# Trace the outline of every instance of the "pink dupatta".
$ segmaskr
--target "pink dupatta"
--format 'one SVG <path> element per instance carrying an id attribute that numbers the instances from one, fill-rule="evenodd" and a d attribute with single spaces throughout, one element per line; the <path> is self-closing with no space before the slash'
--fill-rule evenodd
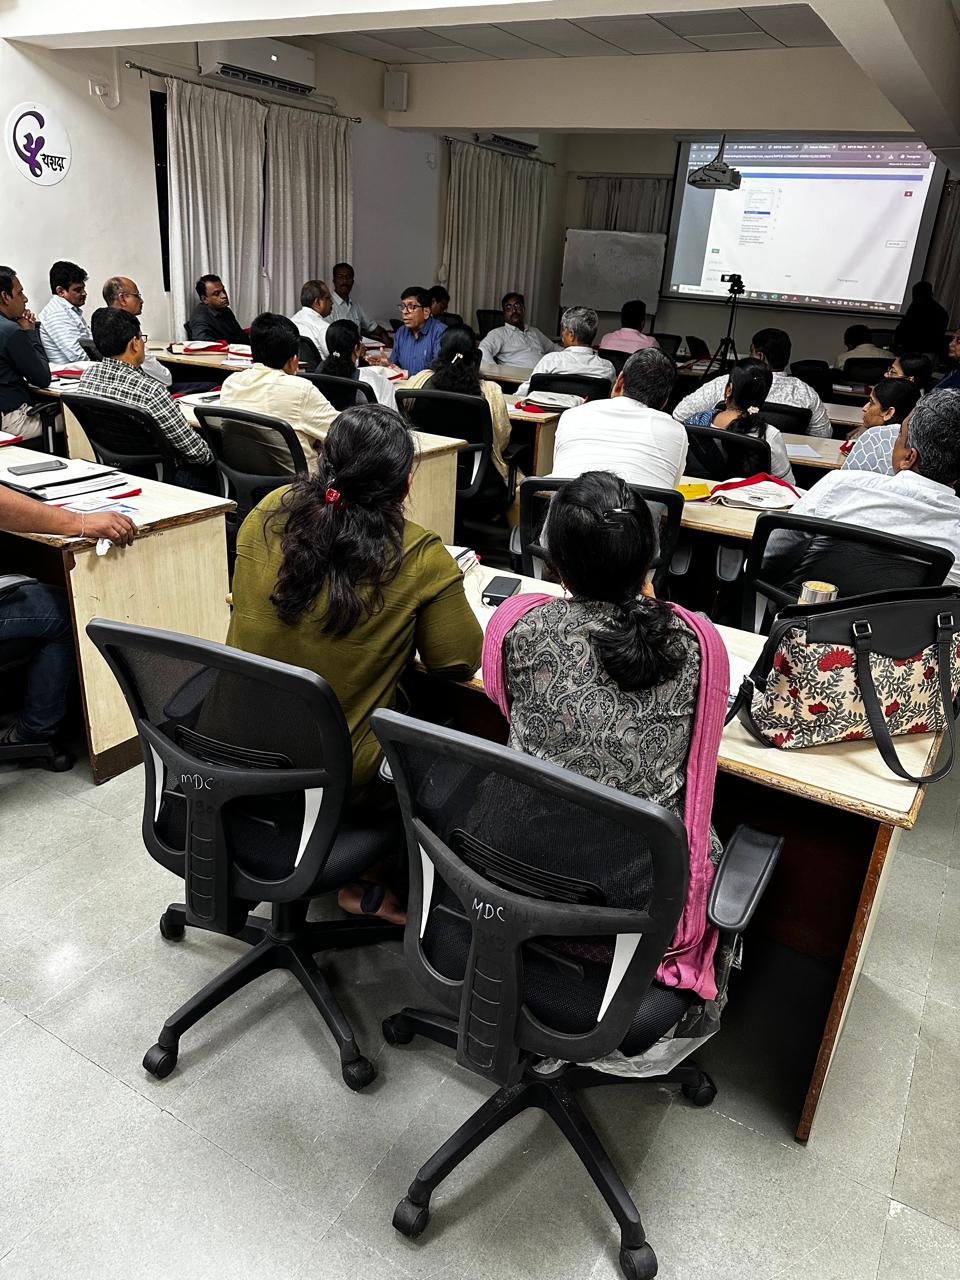
<path id="1" fill-rule="evenodd" d="M 718 931 L 707 921 L 706 907 L 715 869 L 710 858 L 710 823 L 719 749 L 729 693 L 729 666 L 727 652 L 719 633 L 707 618 L 671 603 L 671 607 L 696 635 L 701 655 L 701 669 L 692 737 L 687 760 L 684 817 L 689 849 L 689 882 L 686 902 L 672 943 L 658 969 L 657 978 L 664 985 L 692 990 L 706 1000 L 716 998 L 713 961 Z M 542 593 L 512 596 L 496 609 L 485 631 L 482 658 L 482 672 L 485 692 L 509 721 L 510 703 L 503 663 L 503 641 L 514 624 L 530 610 L 556 598 Z"/>

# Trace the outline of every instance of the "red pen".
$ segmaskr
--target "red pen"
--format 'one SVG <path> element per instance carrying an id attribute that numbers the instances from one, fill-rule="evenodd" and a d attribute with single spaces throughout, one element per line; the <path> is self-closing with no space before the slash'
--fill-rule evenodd
<path id="1" fill-rule="evenodd" d="M 138 488 L 114 495 L 109 495 L 109 500 L 117 500 L 142 495 L 142 489 Z"/>

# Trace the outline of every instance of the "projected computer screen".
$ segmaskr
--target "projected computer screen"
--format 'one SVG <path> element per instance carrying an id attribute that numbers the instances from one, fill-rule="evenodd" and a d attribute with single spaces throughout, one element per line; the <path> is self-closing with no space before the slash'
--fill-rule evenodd
<path id="1" fill-rule="evenodd" d="M 944 177 L 943 167 L 925 147 L 893 141 L 798 141 L 728 141 L 723 158 L 743 175 L 739 190 L 702 191 L 687 184 L 686 177 L 715 156 L 718 142 L 687 142 L 681 147 L 664 288 L 666 297 L 719 300 L 729 293 L 722 275 L 736 272 L 743 277 L 744 300 L 752 305 L 798 306 L 891 314 L 904 310 L 912 283 L 921 278 Z"/>

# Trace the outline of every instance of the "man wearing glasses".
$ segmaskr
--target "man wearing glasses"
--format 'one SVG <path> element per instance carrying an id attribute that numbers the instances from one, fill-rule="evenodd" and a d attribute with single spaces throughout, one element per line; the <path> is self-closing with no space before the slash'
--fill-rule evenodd
<path id="1" fill-rule="evenodd" d="M 399 309 L 403 327 L 395 333 L 391 361 L 411 377 L 430 367 L 438 354 L 441 337 L 447 327 L 431 314 L 429 291 L 421 286 L 411 286 L 403 291 Z"/>
<path id="2" fill-rule="evenodd" d="M 123 311 L 133 316 L 139 317 L 143 308 L 144 300 L 136 283 L 131 278 L 116 276 L 108 279 L 103 286 L 102 293 L 105 305 L 109 308 Z M 166 388 L 172 384 L 172 375 L 169 369 L 165 368 L 154 355 L 147 352 L 141 367 L 144 374 L 154 379 Z"/>
<path id="3" fill-rule="evenodd" d="M 199 301 L 187 323 L 188 336 L 191 340 L 222 341 L 239 344 L 249 344 L 248 334 L 243 330 L 229 306 L 229 297 L 221 279 L 212 273 L 200 277 L 195 286 Z"/>

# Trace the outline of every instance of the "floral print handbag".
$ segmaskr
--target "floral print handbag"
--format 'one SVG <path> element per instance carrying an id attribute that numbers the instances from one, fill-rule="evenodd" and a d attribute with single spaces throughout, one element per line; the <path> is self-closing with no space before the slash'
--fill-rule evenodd
<path id="1" fill-rule="evenodd" d="M 763 745 L 792 749 L 873 737 L 885 763 L 897 776 L 913 782 L 937 781 L 949 773 L 953 763 L 960 685 L 960 589 L 933 587 L 875 593 L 813 605 L 792 605 L 778 612 L 760 657 L 743 683 L 727 716 L 728 723 L 736 714 L 750 733 Z M 900 763 L 892 739 L 898 735 L 925 733 L 946 728 L 951 746 L 947 762 L 931 774 L 914 778 Z"/>

